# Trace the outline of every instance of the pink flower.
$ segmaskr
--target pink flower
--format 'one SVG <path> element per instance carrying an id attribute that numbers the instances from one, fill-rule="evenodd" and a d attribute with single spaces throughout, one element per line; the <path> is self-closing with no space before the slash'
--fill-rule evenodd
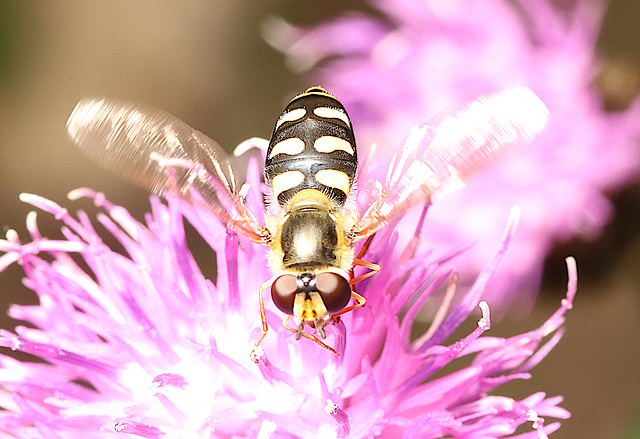
<path id="1" fill-rule="evenodd" d="M 263 248 L 227 231 L 211 213 L 170 198 L 167 205 L 154 197 L 144 224 L 132 219 L 124 208 L 110 204 L 102 195 L 83 188 L 72 193 L 71 198 L 87 197 L 103 210 L 96 219 L 122 246 L 120 253 L 106 246 L 87 214 L 81 211 L 74 217 L 57 204 L 34 195 L 22 195 L 23 200 L 59 219 L 65 239 L 53 240 L 40 235 L 34 212 L 26 218 L 30 237 L 23 241 L 11 230 L 0 244 L 0 271 L 15 262 L 25 271 L 25 285 L 40 297 L 38 306 L 12 306 L 10 316 L 31 323 L 0 335 L 0 346 L 41 357 L 44 363 L 21 362 L 0 354 L 0 432 L 14 438 L 104 438 L 129 436 L 151 438 L 347 438 L 441 438 L 541 438 L 559 428 L 559 422 L 544 423 L 542 417 L 565 418 L 570 415 L 558 405 L 562 399 L 539 392 L 521 400 L 499 395 L 496 388 L 509 381 L 529 378 L 529 372 L 562 337 L 564 314 L 570 307 L 577 287 L 574 260 L 568 259 L 569 279 L 567 299 L 553 316 L 539 328 L 510 338 L 485 337 L 490 324 L 488 304 L 481 302 L 487 284 L 511 242 L 515 220 L 514 216 L 495 255 L 460 302 L 449 311 L 447 304 L 456 284 L 450 261 L 468 250 L 463 246 L 443 254 L 401 248 L 394 237 L 407 231 L 391 225 L 379 232 L 367 258 L 382 265 L 380 273 L 358 284 L 358 291 L 368 299 L 367 306 L 345 315 L 340 323 L 327 327 L 328 342 L 342 354 L 337 356 L 306 339 L 298 340 L 280 325 L 281 315 L 269 300 L 266 305 L 270 331 L 261 346 L 258 365 L 248 355 L 261 330 L 257 290 L 269 276 Z M 206 279 L 186 244 L 183 225 L 186 218 L 216 253 L 217 282 Z M 449 290 L 428 332 L 414 341 L 409 337 L 416 313 L 438 288 Z M 478 319 L 478 327 L 465 337 L 449 344 L 445 341 L 468 318 Z M 250 161 L 247 177 L 253 188 L 259 188 L 260 166 Z M 254 190 L 247 199 L 254 213 L 263 209 L 261 195 Z M 535 430 L 525 433 L 515 429 L 529 422 Z M 471 316 L 480 305 L 481 318 Z"/>
<path id="2" fill-rule="evenodd" d="M 550 109 L 550 122 L 538 140 L 512 160 L 470 182 L 467 188 L 435 204 L 429 213 L 428 226 L 424 230 L 424 246 L 441 251 L 461 242 L 479 240 L 476 246 L 457 261 L 466 268 L 462 283 L 470 283 L 492 252 L 492 245 L 500 235 L 504 219 L 514 204 L 523 207 L 519 231 L 511 245 L 511 256 L 492 282 L 486 297 L 495 306 L 503 306 L 536 291 L 544 258 L 554 243 L 576 237 L 592 239 L 612 216 L 612 206 L 604 194 L 627 183 L 637 172 L 640 159 L 638 151 L 640 104 L 637 100 L 627 111 L 607 113 L 592 82 L 599 69 L 594 59 L 594 47 L 603 9 L 602 2 L 572 2 L 559 12 L 550 1 L 512 2 L 504 0 L 428 1 L 379 0 L 370 2 L 383 14 L 382 18 L 352 13 L 308 29 L 296 28 L 275 19 L 265 27 L 265 38 L 287 55 L 290 66 L 299 71 L 312 70 L 306 75 L 339 96 L 351 115 L 361 150 L 377 143 L 376 160 L 383 164 L 410 127 L 421 123 L 447 105 L 492 90 L 521 86 L 531 88 Z M 379 176 L 387 168 L 383 166 L 377 170 Z"/>

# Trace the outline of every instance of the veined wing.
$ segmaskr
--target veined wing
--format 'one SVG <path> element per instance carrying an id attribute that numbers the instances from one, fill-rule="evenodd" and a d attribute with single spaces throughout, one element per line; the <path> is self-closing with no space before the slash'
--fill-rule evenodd
<path id="1" fill-rule="evenodd" d="M 153 107 L 106 99 L 84 99 L 77 104 L 67 122 L 67 130 L 74 142 L 89 156 L 102 166 L 159 195 L 173 195 L 195 204 L 202 205 L 214 212 L 228 228 L 236 231 L 257 242 L 263 242 L 266 231 L 246 208 L 243 198 L 238 194 L 236 181 L 226 153 L 216 142 L 169 114 Z"/>
<path id="2" fill-rule="evenodd" d="M 363 239 L 387 224 L 414 204 L 423 202 L 430 198 L 436 198 L 463 187 L 466 179 L 519 147 L 529 143 L 545 127 L 548 117 L 548 109 L 533 92 L 525 88 L 514 88 L 480 98 L 439 115 L 422 125 L 413 128 L 392 160 L 382 193 L 368 209 L 354 231 L 355 240 Z"/>

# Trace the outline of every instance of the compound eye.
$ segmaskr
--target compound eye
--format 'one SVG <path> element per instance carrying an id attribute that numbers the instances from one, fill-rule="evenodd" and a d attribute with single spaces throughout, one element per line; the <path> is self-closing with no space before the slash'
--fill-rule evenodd
<path id="1" fill-rule="evenodd" d="M 295 298 L 297 291 L 297 285 L 296 276 L 286 274 L 279 277 L 272 283 L 271 292 L 272 300 L 278 309 L 286 314 L 293 315 L 293 309 Z"/>
<path id="2" fill-rule="evenodd" d="M 331 314 L 339 311 L 346 307 L 351 297 L 351 288 L 348 281 L 343 277 L 337 274 L 330 272 L 324 272 L 316 275 L 316 287 L 327 309 Z"/>

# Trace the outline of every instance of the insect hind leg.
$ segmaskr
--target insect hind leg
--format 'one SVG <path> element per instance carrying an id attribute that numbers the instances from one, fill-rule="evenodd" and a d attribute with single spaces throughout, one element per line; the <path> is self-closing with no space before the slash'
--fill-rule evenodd
<path id="1" fill-rule="evenodd" d="M 354 291 L 352 291 L 351 296 L 357 303 L 341 310 L 330 316 L 332 320 L 337 318 L 341 315 L 354 310 L 365 305 L 366 299 Z M 369 275 L 376 274 L 373 272 L 369 273 Z"/>
<path id="2" fill-rule="evenodd" d="M 381 269 L 380 265 L 360 260 L 361 259 L 354 259 L 354 265 L 362 266 L 372 271 L 370 271 L 357 277 L 351 279 L 349 282 L 350 285 L 354 285 L 354 284 L 372 276 L 378 273 Z"/>
<path id="3" fill-rule="evenodd" d="M 351 277 L 349 283 L 352 287 L 351 297 L 356 301 L 356 304 L 347 307 L 331 315 L 331 320 L 339 319 L 339 316 L 364 306 L 366 302 L 366 299 L 355 291 L 355 285 L 356 283 L 374 275 L 380 271 L 381 267 L 377 264 L 368 262 L 361 259 L 368 249 L 375 235 L 375 232 L 373 235 L 369 236 L 359 251 L 354 260 L 353 264 L 359 266 L 369 269 L 370 271 L 357 277 L 354 277 L 353 268 L 351 271 Z"/>
<path id="4" fill-rule="evenodd" d="M 366 299 L 355 291 L 355 284 L 365 279 L 374 275 L 380 271 L 381 267 L 377 264 L 368 262 L 361 259 L 368 249 L 376 233 L 370 235 L 360 249 L 353 262 L 354 266 L 360 266 L 369 269 L 370 271 L 357 277 L 354 277 L 353 269 L 350 270 L 351 278 L 348 283 L 352 286 L 351 296 L 356 302 L 356 304 L 347 307 L 331 315 L 331 320 L 339 321 L 339 316 L 364 306 L 366 302 Z"/>
<path id="5" fill-rule="evenodd" d="M 380 265 L 372 263 L 362 260 L 362 258 L 369 248 L 372 241 L 375 236 L 375 233 L 369 236 L 363 245 L 360 249 L 353 262 L 354 265 L 360 266 L 366 268 L 370 270 L 369 272 L 364 274 L 357 277 L 353 277 L 353 270 L 351 270 L 352 278 L 349 282 L 351 286 L 352 285 L 378 273 L 381 269 Z M 357 296 L 363 299 L 362 296 Z"/>

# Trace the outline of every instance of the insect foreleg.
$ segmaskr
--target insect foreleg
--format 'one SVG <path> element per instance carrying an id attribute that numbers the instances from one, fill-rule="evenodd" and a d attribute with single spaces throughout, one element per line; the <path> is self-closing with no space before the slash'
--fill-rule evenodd
<path id="1" fill-rule="evenodd" d="M 335 349 L 329 346 L 313 335 L 303 331 L 300 336 L 310 340 L 333 353 L 336 355 L 340 355 Z M 287 325 L 291 316 L 287 315 L 282 322 L 283 327 L 291 332 L 296 334 L 298 338 L 299 328 L 293 328 Z"/>
<path id="2" fill-rule="evenodd" d="M 266 318 L 266 314 L 264 306 L 263 291 L 271 285 L 274 279 L 272 278 L 267 281 L 260 286 L 259 293 L 260 312 L 261 316 L 262 328 L 262 333 L 259 338 L 254 345 L 250 353 L 250 357 L 253 362 L 257 364 L 259 361 L 259 357 L 255 352 L 266 335 L 268 331 L 268 326 Z"/>

